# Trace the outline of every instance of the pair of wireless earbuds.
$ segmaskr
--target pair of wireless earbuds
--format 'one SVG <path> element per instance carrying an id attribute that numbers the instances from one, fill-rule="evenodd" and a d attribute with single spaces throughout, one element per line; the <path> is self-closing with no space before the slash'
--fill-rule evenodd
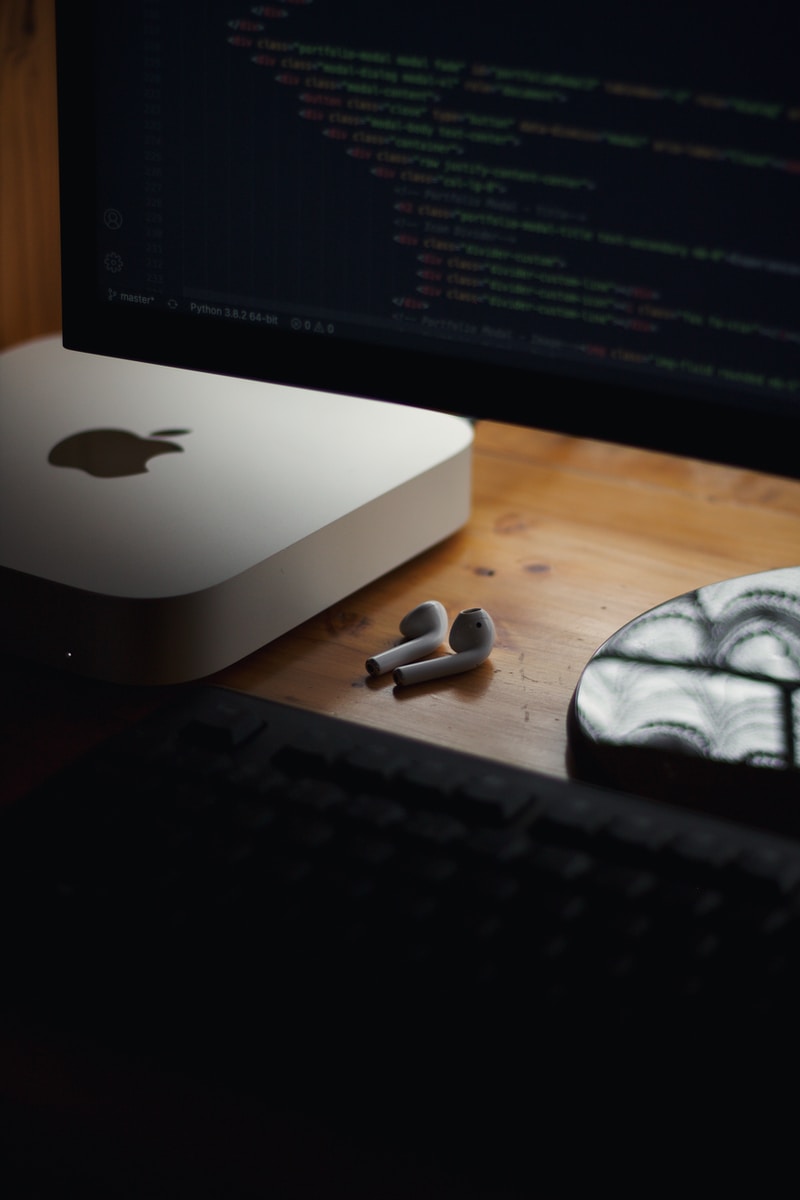
<path id="1" fill-rule="evenodd" d="M 449 640 L 453 654 L 422 661 L 414 661 L 436 650 L 443 642 L 447 629 L 447 614 L 441 602 L 430 600 L 419 605 L 406 615 L 400 623 L 400 632 L 409 640 L 367 660 L 366 667 L 369 674 L 376 676 L 392 671 L 394 682 L 399 685 L 413 684 L 463 672 L 478 666 L 488 658 L 495 641 L 495 629 L 492 619 L 483 608 L 470 608 L 459 613 L 452 625 Z"/>

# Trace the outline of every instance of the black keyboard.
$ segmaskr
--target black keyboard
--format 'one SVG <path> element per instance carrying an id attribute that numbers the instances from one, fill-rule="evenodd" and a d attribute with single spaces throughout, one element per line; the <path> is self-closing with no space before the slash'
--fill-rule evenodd
<path id="1" fill-rule="evenodd" d="M 636 798 L 544 776 L 223 689 L 200 687 L 186 693 L 74 764 L 3 815 L 0 854 L 5 1007 L 269 1097 L 342 1115 L 360 1099 L 359 1121 L 382 1128 L 390 1106 L 405 1114 L 399 1128 L 475 1151 L 506 1140 L 507 1120 L 530 1120 L 518 1085 L 542 1095 L 573 1077 L 576 1058 L 599 1050 L 616 1064 L 671 1047 L 757 1028 L 783 1038 L 800 1012 L 800 846 L 790 839 Z"/>

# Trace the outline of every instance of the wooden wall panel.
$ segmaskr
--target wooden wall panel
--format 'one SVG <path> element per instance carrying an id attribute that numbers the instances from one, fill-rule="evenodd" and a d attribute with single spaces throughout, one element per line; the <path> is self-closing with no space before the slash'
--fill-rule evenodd
<path id="1" fill-rule="evenodd" d="M 38 335 L 58 330 L 61 324 L 59 246 L 55 31 L 54 0 L 0 0 L 0 349 Z"/>

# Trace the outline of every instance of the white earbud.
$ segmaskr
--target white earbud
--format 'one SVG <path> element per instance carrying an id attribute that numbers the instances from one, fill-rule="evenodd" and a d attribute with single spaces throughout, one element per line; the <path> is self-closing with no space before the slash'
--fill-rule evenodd
<path id="1" fill-rule="evenodd" d="M 494 621 L 482 607 L 463 610 L 456 618 L 452 627 L 449 640 L 454 654 L 409 664 L 395 669 L 393 677 L 396 684 L 407 685 L 426 681 L 469 670 L 486 660 L 491 652 L 495 639 Z"/>
<path id="2" fill-rule="evenodd" d="M 441 645 L 445 637 L 447 629 L 447 615 L 443 605 L 439 601 L 429 600 L 417 606 L 403 618 L 400 624 L 400 631 L 408 640 L 367 660 L 365 669 L 372 675 L 380 675 L 393 670 L 399 666 L 431 653 Z"/>

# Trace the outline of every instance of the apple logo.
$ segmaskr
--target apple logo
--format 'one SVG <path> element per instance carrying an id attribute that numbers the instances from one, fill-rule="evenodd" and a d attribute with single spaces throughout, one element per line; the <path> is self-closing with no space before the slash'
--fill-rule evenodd
<path id="1" fill-rule="evenodd" d="M 76 468 L 96 477 L 111 478 L 147 473 L 149 459 L 158 455 L 183 451 L 183 447 L 175 442 L 163 439 L 190 434 L 191 430 L 175 429 L 155 431 L 147 438 L 128 431 L 111 428 L 101 428 L 82 431 L 71 435 L 57 443 L 50 452 L 48 460 L 52 465 Z"/>

